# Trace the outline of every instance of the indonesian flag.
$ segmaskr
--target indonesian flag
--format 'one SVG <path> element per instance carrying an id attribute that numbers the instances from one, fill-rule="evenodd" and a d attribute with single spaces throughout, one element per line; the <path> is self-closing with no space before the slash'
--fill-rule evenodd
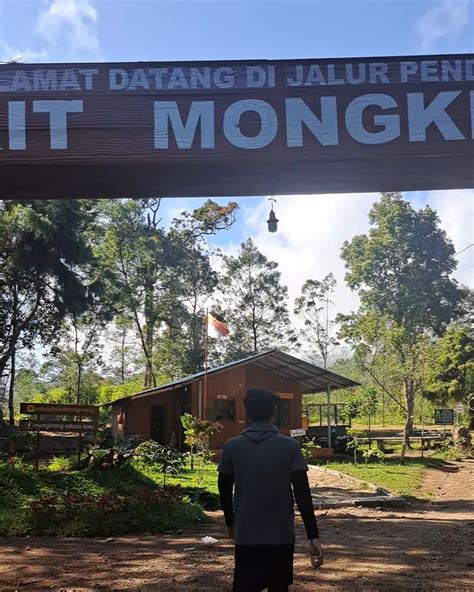
<path id="1" fill-rule="evenodd" d="M 209 313 L 207 315 L 207 326 L 208 336 L 212 338 L 219 338 L 227 336 L 229 334 L 229 330 L 226 325 L 215 318 Z"/>

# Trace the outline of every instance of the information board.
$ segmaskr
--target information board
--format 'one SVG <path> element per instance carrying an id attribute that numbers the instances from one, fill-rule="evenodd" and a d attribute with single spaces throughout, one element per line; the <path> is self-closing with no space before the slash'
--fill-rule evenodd
<path id="1" fill-rule="evenodd" d="M 94 422 L 64 421 L 37 419 L 33 419 L 31 420 L 20 420 L 19 427 L 21 431 L 36 431 L 59 432 L 72 432 L 93 433 L 98 430 L 98 424 Z"/>
<path id="2" fill-rule="evenodd" d="M 65 415 L 74 416 L 78 415 L 92 417 L 99 417 L 99 407 L 91 405 L 70 405 L 60 404 L 38 403 L 20 403 L 20 413 L 27 414 L 58 415 Z"/>
<path id="3" fill-rule="evenodd" d="M 454 409 L 440 408 L 442 409 L 435 409 L 434 420 L 434 424 L 454 425 Z"/>

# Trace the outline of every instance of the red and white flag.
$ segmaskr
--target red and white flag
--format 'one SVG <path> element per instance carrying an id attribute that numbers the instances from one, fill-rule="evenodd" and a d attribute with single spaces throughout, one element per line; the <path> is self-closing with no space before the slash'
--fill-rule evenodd
<path id="1" fill-rule="evenodd" d="M 212 338 L 219 338 L 227 336 L 229 334 L 229 330 L 227 326 L 223 323 L 215 318 L 209 313 L 207 315 L 207 326 L 208 336 Z"/>

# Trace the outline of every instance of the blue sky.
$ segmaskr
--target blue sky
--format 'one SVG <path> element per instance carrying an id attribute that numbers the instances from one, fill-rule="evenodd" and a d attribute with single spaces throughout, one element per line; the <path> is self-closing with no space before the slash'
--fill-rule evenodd
<path id="1" fill-rule="evenodd" d="M 79 61 L 199 60 L 262 58 L 303 58 L 456 53 L 474 52 L 474 0 L 220 0 L 216 1 L 184 0 L 0 0 L 0 61 L 17 58 L 34 62 Z M 346 311 L 357 305 L 357 299 L 343 284 L 344 267 L 338 256 L 342 242 L 368 229 L 367 214 L 377 194 L 346 194 L 320 196 L 279 197 L 276 210 L 281 222 L 279 232 L 270 236 L 265 223 L 269 208 L 267 197 L 239 199 L 240 211 L 235 226 L 214 241 L 227 252 L 235 252 L 240 241 L 251 235 L 266 255 L 278 261 L 292 298 L 296 296 L 303 281 L 309 277 L 319 279 L 332 270 L 338 279 L 337 310 Z M 429 203 L 438 211 L 443 226 L 459 251 L 474 241 L 474 189 L 461 191 L 437 191 L 404 194 L 417 208 Z M 459 256 L 459 266 L 455 276 L 464 283 L 473 284 L 474 252 L 474 247 Z M 180 210 L 197 206 L 203 200 L 164 200 L 163 219 L 165 223 Z"/>
<path id="2" fill-rule="evenodd" d="M 471 52 L 473 42 L 472 3 L 468 0 L 216 0 L 0 0 L 0 30 L 2 43 L 16 50 L 39 52 L 47 48 L 52 58 L 60 61 L 75 49 L 81 50 L 83 58 L 114 60 L 151 60 L 330 57 L 418 54 L 425 52 Z M 50 11 L 50 22 L 61 20 L 65 23 L 82 15 L 83 25 L 75 28 L 75 39 L 58 39 L 54 39 L 54 26 L 42 31 L 38 23 Z M 57 37 L 64 37 L 67 27 Z M 90 44 L 92 37 L 98 41 Z"/>

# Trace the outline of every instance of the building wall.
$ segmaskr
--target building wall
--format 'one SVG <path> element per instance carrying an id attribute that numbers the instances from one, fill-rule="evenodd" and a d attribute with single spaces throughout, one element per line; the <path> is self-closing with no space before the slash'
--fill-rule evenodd
<path id="1" fill-rule="evenodd" d="M 274 373 L 265 370 L 253 364 L 249 364 L 246 369 L 246 390 L 259 387 L 272 390 L 283 397 L 289 402 L 289 428 L 279 428 L 284 433 L 289 433 L 289 429 L 294 429 L 301 428 L 302 418 L 302 398 L 301 387 L 298 382 L 285 379 Z M 293 398 L 288 398 L 291 394 Z"/>
<path id="2" fill-rule="evenodd" d="M 289 428 L 281 428 L 282 433 L 288 433 L 289 429 L 300 428 L 302 420 L 302 398 L 300 385 L 296 382 L 286 380 L 253 364 L 240 366 L 215 375 L 208 376 L 207 395 L 207 402 L 219 400 L 235 401 L 235 420 L 219 420 L 223 427 L 213 443 L 213 448 L 220 449 L 229 438 L 239 434 L 246 426 L 246 416 L 244 402 L 245 391 L 251 388 L 267 388 L 279 393 L 285 393 L 289 404 Z M 165 442 L 170 442 L 172 431 L 176 434 L 179 446 L 181 436 L 180 417 L 185 410 L 197 417 L 202 416 L 204 408 L 204 379 L 202 378 L 186 387 L 127 401 L 124 408 L 124 421 L 123 428 L 117 423 L 123 404 L 119 402 L 112 407 L 112 425 L 114 436 L 122 431 L 126 434 L 140 434 L 145 438 L 150 438 L 150 418 L 153 405 L 163 405 L 165 414 L 164 429 Z"/>
<path id="3" fill-rule="evenodd" d="M 244 365 L 213 376 L 208 376 L 207 401 L 214 401 L 221 397 L 226 396 L 228 400 L 235 400 L 235 420 L 231 421 L 219 420 L 223 427 L 213 443 L 213 447 L 217 448 L 221 448 L 227 439 L 236 435 L 245 428 L 245 411 L 243 403 L 245 392 L 246 377 Z M 193 414 L 199 417 L 199 382 L 193 383 Z M 203 411 L 204 380 L 202 378 L 201 383 L 201 410 Z"/>
<path id="4" fill-rule="evenodd" d="M 190 409 L 186 409 L 186 388 L 190 394 L 191 386 L 180 388 L 166 392 L 126 401 L 124 417 L 124 422 L 122 430 L 118 422 L 118 418 L 121 412 L 121 403 L 119 402 L 112 406 L 112 430 L 114 435 L 118 435 L 123 432 L 125 435 L 138 434 L 147 439 L 151 439 L 151 419 L 153 406 L 163 406 L 164 426 L 163 442 L 169 443 L 172 438 L 172 432 L 175 432 L 178 444 L 181 431 L 180 417 L 186 410 L 190 411 Z"/>

